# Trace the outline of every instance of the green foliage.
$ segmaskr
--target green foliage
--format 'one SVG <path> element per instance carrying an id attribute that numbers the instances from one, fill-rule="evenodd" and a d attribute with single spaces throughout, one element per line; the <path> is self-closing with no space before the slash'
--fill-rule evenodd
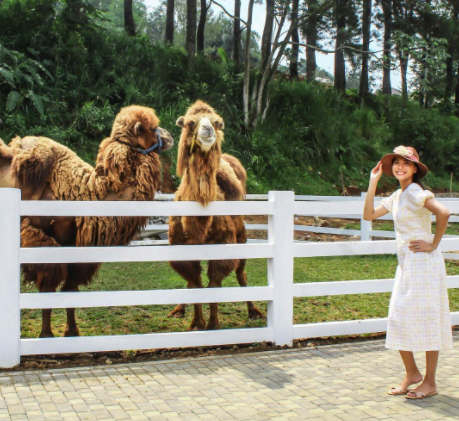
<path id="1" fill-rule="evenodd" d="M 459 165 L 459 120 L 439 109 L 424 110 L 413 102 L 404 103 L 397 97 L 370 96 L 366 107 L 360 107 L 356 91 L 348 90 L 345 96 L 337 95 L 333 88 L 318 83 L 292 82 L 279 77 L 268 86 L 269 106 L 264 119 L 253 131 L 243 125 L 242 102 L 242 75 L 235 73 L 230 51 L 227 25 L 218 17 L 214 22 L 223 24 L 220 34 L 226 41 L 212 43 L 214 54 L 196 56 L 195 71 L 186 71 L 186 54 L 183 48 L 151 44 L 151 34 L 142 30 L 136 38 L 126 35 L 122 27 L 120 1 L 106 0 L 100 3 L 106 11 L 100 12 L 93 1 L 57 2 L 50 0 L 5 0 L 0 5 L 0 137 L 7 141 L 14 135 L 45 135 L 71 147 L 88 162 L 93 162 L 101 140 L 110 134 L 113 119 L 122 106 L 134 104 L 146 105 L 156 109 L 162 124 L 178 140 L 181 131 L 174 123 L 194 100 L 201 99 L 210 103 L 225 120 L 225 151 L 238 157 L 247 169 L 249 192 L 265 192 L 270 189 L 292 189 L 301 194 L 338 194 L 343 186 L 356 185 L 362 189 L 366 188 L 369 171 L 383 154 L 400 144 L 416 146 L 432 172 L 428 181 L 433 186 L 449 188 L 449 173 Z M 168 154 L 172 160 L 172 170 L 175 175 L 176 146 Z M 145 16 L 146 11 L 137 6 L 135 13 Z"/>

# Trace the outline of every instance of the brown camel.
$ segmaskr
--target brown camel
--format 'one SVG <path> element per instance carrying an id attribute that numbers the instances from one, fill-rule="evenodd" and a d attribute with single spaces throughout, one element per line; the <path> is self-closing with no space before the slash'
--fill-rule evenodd
<path id="1" fill-rule="evenodd" d="M 0 170 L 4 180 L 0 185 L 7 185 L 12 177 L 16 186 L 20 188 L 24 200 L 123 200 L 152 201 L 160 183 L 160 161 L 157 153 L 161 147 L 165 150 L 173 146 L 173 140 L 169 133 L 159 127 L 159 121 L 153 109 L 139 106 L 132 106 L 122 109 L 116 118 L 110 137 L 101 142 L 95 169 L 81 159 L 68 148 L 48 138 L 36 137 L 14 138 L 9 148 L 2 143 L 0 147 Z M 21 224 L 21 247 L 100 246 L 127 245 L 147 223 L 149 217 L 25 217 Z M 78 291 L 79 286 L 90 284 L 101 263 L 63 264 L 46 264 L 23 264 L 22 269 L 25 281 L 35 283 L 40 292 L 55 292 L 60 286 L 62 291 Z M 67 309 L 67 324 L 64 336 L 78 336 L 79 331 L 76 323 L 74 309 Z M 52 337 L 51 318 L 52 309 L 43 309 L 43 322 L 40 337 Z M 1 164 L 10 160 L 11 168 Z"/>
<path id="2" fill-rule="evenodd" d="M 178 118 L 177 123 L 182 129 L 178 150 L 177 173 L 182 179 L 175 197 L 175 201 L 196 201 L 205 206 L 214 201 L 230 201 L 243 200 L 245 195 L 246 173 L 242 165 L 235 157 L 222 153 L 223 132 L 224 124 L 222 119 L 208 104 L 198 101 L 188 109 L 186 115 Z M 223 244 L 246 243 L 246 233 L 243 216 L 231 216 L 170 217 L 169 222 L 169 244 Z M 235 270 L 239 286 L 247 286 L 247 279 L 245 270 L 246 260 L 219 260 L 209 261 L 208 268 L 209 287 L 222 287 L 222 280 Z M 172 261 L 169 265 L 186 280 L 188 288 L 202 288 L 201 273 L 202 269 L 199 261 Z M 201 304 L 194 304 L 194 317 L 188 330 L 216 329 L 220 328 L 217 303 L 211 303 L 210 308 L 210 318 L 206 326 Z M 252 302 L 248 302 L 249 317 L 253 319 L 263 318 L 263 314 L 259 310 Z M 185 313 L 185 304 L 180 304 L 170 313 L 169 317 L 183 317 Z"/>

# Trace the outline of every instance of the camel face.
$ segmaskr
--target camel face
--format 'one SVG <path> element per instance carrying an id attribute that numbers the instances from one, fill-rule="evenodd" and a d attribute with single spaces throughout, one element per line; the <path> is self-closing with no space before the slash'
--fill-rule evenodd
<path id="1" fill-rule="evenodd" d="M 177 120 L 176 124 L 183 129 L 182 134 L 186 140 L 186 142 L 191 149 L 198 148 L 202 149 L 204 152 L 208 152 L 214 145 L 222 141 L 222 132 L 220 132 L 220 137 L 218 131 L 223 129 L 223 120 L 216 114 L 211 115 L 196 115 L 181 117 Z"/>
<path id="2" fill-rule="evenodd" d="M 112 139 L 124 142 L 133 147 L 139 147 L 142 149 L 147 150 L 158 144 L 161 138 L 162 143 L 161 150 L 169 150 L 174 145 L 174 140 L 168 131 L 159 127 L 159 120 L 153 109 L 146 107 L 133 105 L 123 108 L 117 115 L 112 131 Z"/>
<path id="3" fill-rule="evenodd" d="M 208 118 L 203 117 L 199 122 L 197 129 L 197 133 L 196 140 L 199 142 L 202 149 L 207 152 L 213 146 L 217 139 L 215 130 L 212 124 Z"/>

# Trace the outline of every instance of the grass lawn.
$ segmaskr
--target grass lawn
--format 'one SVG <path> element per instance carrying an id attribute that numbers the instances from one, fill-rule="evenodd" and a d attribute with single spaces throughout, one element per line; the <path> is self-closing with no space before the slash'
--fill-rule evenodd
<path id="1" fill-rule="evenodd" d="M 77 316 L 81 335 L 87 336 L 182 331 L 186 330 L 191 321 L 192 308 L 188 307 L 187 316 L 183 319 L 166 318 L 174 306 L 156 306 L 114 307 L 78 309 Z M 351 256 L 347 257 L 303 258 L 295 259 L 295 270 L 294 279 L 296 283 L 389 278 L 394 275 L 396 267 L 396 256 Z M 294 323 L 300 323 L 386 317 L 390 293 L 322 297 L 300 298 L 294 300 Z M 170 289 L 185 288 L 185 282 L 166 263 L 150 262 L 148 263 L 106 263 L 102 265 L 99 275 L 90 287 L 84 290 L 97 291 Z M 246 303 L 227 303 L 220 305 L 220 317 L 222 328 L 261 327 L 266 326 L 266 320 L 249 321 L 247 317 Z M 41 310 L 22 310 L 22 338 L 38 337 L 41 326 Z M 248 282 L 252 286 L 262 286 L 267 284 L 267 261 L 262 259 L 247 261 Z M 66 322 L 65 309 L 53 310 L 53 331 L 56 336 L 62 336 Z M 450 303 L 451 311 L 459 311 L 459 291 L 450 289 Z M 459 264 L 452 261 L 446 263 L 449 276 L 459 274 Z M 223 284 L 229 287 L 238 287 L 235 276 L 231 275 Z M 36 292 L 31 286 L 22 286 L 22 292 Z M 266 302 L 258 302 L 258 306 L 266 315 Z M 204 271 L 204 284 L 208 283 Z"/>

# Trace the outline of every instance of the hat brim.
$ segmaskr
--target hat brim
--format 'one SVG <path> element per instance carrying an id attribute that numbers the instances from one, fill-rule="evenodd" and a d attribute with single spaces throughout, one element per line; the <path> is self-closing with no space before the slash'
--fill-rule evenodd
<path id="1" fill-rule="evenodd" d="M 395 178 L 392 169 L 392 164 L 395 157 L 400 157 L 415 163 L 418 168 L 418 177 L 423 178 L 428 172 L 428 168 L 427 166 L 408 157 L 393 153 L 391 154 L 384 155 L 381 161 L 384 173 L 390 176 Z"/>

